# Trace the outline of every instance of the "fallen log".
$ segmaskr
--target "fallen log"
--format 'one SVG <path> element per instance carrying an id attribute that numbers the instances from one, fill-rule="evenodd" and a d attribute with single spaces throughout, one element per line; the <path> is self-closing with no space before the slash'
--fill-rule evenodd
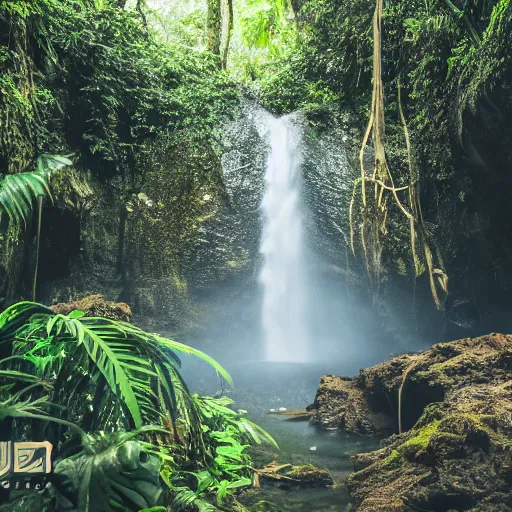
<path id="1" fill-rule="evenodd" d="M 265 480 L 277 484 L 281 487 L 291 488 L 306 487 L 327 487 L 333 485 L 333 480 L 328 470 L 319 468 L 313 465 L 309 464 L 298 466 L 294 466 L 291 464 L 280 464 L 275 461 L 259 469 L 256 469 L 255 472 L 258 476 L 258 481 Z"/>

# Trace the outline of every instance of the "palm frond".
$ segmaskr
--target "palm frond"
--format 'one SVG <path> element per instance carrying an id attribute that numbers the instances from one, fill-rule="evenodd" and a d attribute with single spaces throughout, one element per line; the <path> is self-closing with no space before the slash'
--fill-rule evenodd
<path id="1" fill-rule="evenodd" d="M 56 155 L 41 155 L 36 162 L 36 171 L 5 175 L 0 182 L 0 219 L 3 212 L 7 213 L 10 223 L 18 227 L 26 227 L 28 221 L 32 215 L 34 203 L 39 196 L 48 197 L 52 199 L 49 183 L 49 178 L 51 174 L 73 163 L 65 157 Z"/>
<path id="2" fill-rule="evenodd" d="M 78 426 L 72 423 L 50 415 L 46 411 L 46 409 L 55 405 L 49 402 L 49 397 L 45 396 L 34 399 L 21 400 L 20 395 L 26 390 L 22 390 L 16 394 L 12 395 L 2 402 L 0 402 L 0 421 L 8 417 L 15 418 L 20 418 L 31 419 L 55 422 L 67 427 L 81 438 L 84 446 L 88 446 L 86 433 Z"/>
<path id="3" fill-rule="evenodd" d="M 191 408 L 188 389 L 179 372 L 180 362 L 174 351 L 177 350 L 195 355 L 211 364 L 219 375 L 232 382 L 226 370 L 203 352 L 154 334 L 150 334 L 130 324 L 97 317 L 73 317 L 55 314 L 47 323 L 47 334 L 57 336 L 66 333 L 75 339 L 79 347 L 83 347 L 99 372 L 103 375 L 111 391 L 124 402 L 137 428 L 142 425 L 143 420 L 152 422 L 166 411 L 157 412 L 159 397 L 163 400 L 167 411 L 174 422 L 177 413 L 182 414 L 189 427 L 198 417 Z"/>
<path id="4" fill-rule="evenodd" d="M 29 382 L 36 382 L 39 380 L 37 376 L 15 370 L 0 370 L 0 377 L 4 379 L 12 379 L 16 381 Z"/>
<path id="5" fill-rule="evenodd" d="M 231 385 L 233 385 L 232 379 L 228 372 L 218 363 L 212 358 L 206 354 L 199 350 L 195 349 L 191 347 L 175 341 L 167 339 L 157 335 L 153 335 L 161 344 L 171 349 L 171 350 L 185 353 L 193 355 L 201 359 L 209 364 L 216 370 L 217 374 L 225 380 Z"/>
<path id="6" fill-rule="evenodd" d="M 49 397 L 45 396 L 32 400 L 25 400 L 23 401 L 19 398 L 21 393 L 9 396 L 7 399 L 0 403 L 0 421 L 8 417 L 30 417 L 34 415 L 46 415 L 47 413 L 45 409 L 50 405 L 49 401 Z"/>
<path id="7" fill-rule="evenodd" d="M 275 448 L 279 448 L 278 444 L 272 436 L 268 432 L 258 425 L 244 417 L 240 417 L 238 420 L 240 424 L 245 430 L 252 443 L 257 444 L 269 444 L 275 447 Z"/>
<path id="8" fill-rule="evenodd" d="M 123 400 L 133 419 L 136 428 L 142 428 L 141 401 L 147 406 L 151 401 L 147 398 L 152 392 L 148 382 L 143 379 L 142 375 L 157 377 L 156 373 L 152 370 L 150 361 L 134 354 L 130 341 L 122 330 L 117 329 L 114 321 L 104 319 L 81 317 L 83 318 L 72 318 L 59 314 L 51 318 L 46 326 L 48 336 L 57 336 L 64 332 L 75 338 L 78 346 L 83 346 L 98 370 L 102 374 L 113 393 Z"/>
<path id="9" fill-rule="evenodd" d="M 200 414 L 180 373 L 181 361 L 175 352 L 185 352 L 199 357 L 211 365 L 221 377 L 231 383 L 231 378 L 224 368 L 203 352 L 155 334 L 148 333 L 128 323 L 96 317 L 86 317 L 76 311 L 67 316 L 55 313 L 50 309 L 37 303 L 25 302 L 12 306 L 0 315 L 0 343 L 12 343 L 12 355 L 23 362 L 5 368 L 5 372 L 18 371 L 11 376 L 20 380 L 24 377 L 21 364 L 32 363 L 39 377 L 55 372 L 64 375 L 76 373 L 77 363 L 81 368 L 81 379 L 87 379 L 96 390 L 92 392 L 93 410 L 88 413 L 91 425 L 108 423 L 113 428 L 120 423 L 137 428 L 149 423 L 175 424 L 178 417 L 182 420 L 189 438 L 196 437 L 200 440 Z M 78 411 L 80 407 L 74 406 L 69 409 Z M 112 415 L 113 405 L 118 408 Z"/>
<path id="10" fill-rule="evenodd" d="M 53 311 L 45 306 L 33 302 L 23 301 L 12 305 L 0 314 L 0 343 L 12 343 L 16 333 L 19 329 L 26 326 L 30 318 L 38 314 L 53 315 Z"/>

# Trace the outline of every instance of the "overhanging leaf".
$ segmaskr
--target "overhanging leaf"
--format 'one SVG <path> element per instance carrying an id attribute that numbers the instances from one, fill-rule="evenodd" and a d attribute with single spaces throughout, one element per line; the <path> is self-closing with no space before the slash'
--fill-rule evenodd
<path id="1" fill-rule="evenodd" d="M 49 184 L 50 175 L 66 166 L 73 164 L 68 158 L 57 155 L 41 155 L 36 162 L 36 171 L 14 174 L 5 175 L 0 181 L 0 219 L 2 212 L 7 214 L 11 223 L 18 227 L 26 227 L 29 220 L 33 213 L 33 207 L 36 200 L 39 196 L 49 197 L 52 200 Z"/>

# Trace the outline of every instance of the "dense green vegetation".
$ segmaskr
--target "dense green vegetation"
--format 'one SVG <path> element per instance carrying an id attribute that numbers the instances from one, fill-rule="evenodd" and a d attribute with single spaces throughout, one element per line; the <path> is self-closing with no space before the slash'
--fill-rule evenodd
<path id="1" fill-rule="evenodd" d="M 510 135 L 505 123 L 512 106 L 510 83 L 512 60 L 508 38 L 512 28 L 512 7 L 509 1 L 434 1 L 383 3 L 381 27 L 378 40 L 372 27 L 372 18 L 379 2 L 325 1 L 310 0 L 303 4 L 297 16 L 299 31 L 292 57 L 268 79 L 263 79 L 262 99 L 277 113 L 308 107 L 318 97 L 311 88 L 329 92 L 323 96 L 330 101 L 330 117 L 323 117 L 326 126 L 341 112 L 352 112 L 351 123 L 358 127 L 362 140 L 365 125 L 372 114 L 372 74 L 375 70 L 374 43 L 380 39 L 380 77 L 382 81 L 382 122 L 378 144 L 375 131 L 368 141 L 367 151 L 384 151 L 387 171 L 379 175 L 386 187 L 365 205 L 362 201 L 361 185 L 373 177 L 366 163 L 364 180 L 355 184 L 353 220 L 358 257 L 366 254 L 366 265 L 374 284 L 400 274 L 420 278 L 424 290 L 431 289 L 434 301 L 440 309 L 452 310 L 452 321 L 484 325 L 476 298 L 495 304 L 504 298 L 504 283 L 509 281 L 508 272 L 502 270 L 511 234 L 486 227 L 505 224 L 510 212 L 502 192 L 508 181 L 505 170 L 511 164 Z M 496 267 L 503 279 L 500 285 L 491 277 Z M 477 246 L 487 246 L 487 251 L 479 251 Z"/>
<path id="2" fill-rule="evenodd" d="M 358 167 L 351 197 L 340 208 L 349 217 L 351 258 L 367 271 L 358 278 L 372 291 L 377 308 L 393 294 L 385 288 L 407 290 L 406 303 L 413 295 L 427 320 L 446 314 L 448 329 L 497 330 L 481 306 L 510 305 L 512 232 L 509 193 L 512 138 L 508 123 L 512 109 L 512 0 L 305 0 L 213 0 L 175 3 L 171 8 L 162 0 L 0 0 L 0 218 L 2 222 L 0 290 L 4 312 L 0 317 L 0 422 L 4 430 L 29 439 L 50 438 L 62 453 L 80 454 L 88 467 L 134 441 L 156 459 L 172 510 L 214 510 L 236 502 L 225 499 L 238 489 L 251 485 L 252 461 L 245 451 L 249 444 L 274 441 L 232 408 L 230 399 L 192 395 L 180 375 L 178 351 L 202 356 L 229 382 L 229 374 L 201 352 L 123 322 L 73 313 L 63 316 L 36 302 L 41 229 L 49 239 L 44 272 L 52 271 L 59 285 L 45 294 L 49 301 L 68 300 L 78 289 L 133 301 L 139 319 L 158 318 L 171 330 L 200 317 L 191 299 L 184 267 L 193 258 L 193 234 L 204 236 L 203 223 L 232 207 L 220 169 L 225 121 L 237 116 L 242 97 L 248 98 L 277 115 L 301 110 L 319 135 L 348 120 L 352 128 L 347 145 Z M 72 495 L 83 509 L 94 494 L 94 477 Z M 226 261 L 236 271 L 245 252 L 243 247 L 236 256 L 225 254 Z"/>
<path id="3" fill-rule="evenodd" d="M 2 172 L 15 173 L 30 171 L 41 154 L 67 154 L 75 166 L 53 180 L 56 205 L 78 218 L 95 202 L 105 201 L 120 217 L 119 252 L 123 252 L 123 244 L 131 242 L 130 226 L 124 228 L 130 210 L 129 203 L 163 159 L 175 185 L 171 198 L 180 198 L 173 206 L 173 219 L 167 219 L 171 273 L 178 275 L 175 238 L 180 236 L 179 230 L 189 231 L 190 210 L 194 209 L 197 191 L 206 183 L 218 184 L 219 132 L 221 119 L 232 113 L 238 102 L 239 88 L 226 74 L 219 71 L 215 56 L 175 41 L 168 43 L 147 30 L 143 15 L 122 8 L 115 2 L 42 0 L 34 2 L 1 2 L 0 11 L 0 165 Z M 26 264 L 23 246 L 32 241 L 33 228 L 20 238 L 12 231 L 7 239 L 12 242 L 2 247 L 2 266 L 7 272 L 2 278 L 2 295 L 7 303 L 27 297 L 31 287 L 23 268 Z M 118 266 L 123 273 L 131 272 L 129 262 L 124 262 L 121 253 Z M 182 172 L 182 167 L 204 167 L 204 172 Z M 134 226 L 135 235 L 142 227 Z"/>
<path id="4" fill-rule="evenodd" d="M 103 179 L 114 179 L 117 192 L 125 201 L 144 184 L 144 173 L 154 165 L 155 146 L 174 154 L 181 147 L 180 160 L 195 152 L 211 162 L 222 151 L 218 137 L 222 119 L 234 113 L 242 84 L 270 110 L 279 114 L 302 109 L 326 126 L 341 113 L 349 114 L 362 137 L 372 102 L 372 73 L 381 62 L 383 124 L 372 134 L 370 126 L 369 150 L 382 147 L 388 171 L 378 174 L 384 186 L 376 203 L 366 203 L 365 178 L 354 187 L 353 231 L 364 232 L 355 253 L 365 259 L 371 282 L 382 280 L 390 272 L 424 278 L 437 307 L 444 308 L 448 290 L 468 291 L 468 273 L 452 272 L 456 248 L 467 243 L 468 234 L 451 244 L 452 229 L 441 222 L 444 212 L 459 216 L 471 215 L 482 198 L 482 190 L 495 193 L 494 182 L 482 177 L 482 168 L 506 165 L 508 152 L 488 151 L 489 146 L 509 147 L 500 111 L 510 109 L 510 51 L 505 38 L 511 27 L 510 2 L 467 1 L 460 4 L 438 0 L 382 4 L 382 24 L 377 40 L 371 26 L 376 2 L 328 1 L 312 0 L 302 3 L 270 2 L 184 3 L 171 10 L 157 2 L 139 2 L 39 0 L 35 2 L 3 2 L 0 23 L 3 32 L 1 73 L 0 162 L 8 172 L 27 171 L 41 153 L 74 153 L 76 165 Z M 181 177 L 191 196 L 205 183 L 219 184 L 215 164 L 210 171 Z M 500 250 L 483 264 L 488 268 L 501 258 Z M 183 197 L 177 208 L 193 209 L 193 205 Z M 373 57 L 374 42 L 382 47 L 376 62 Z M 184 236 L 173 231 L 168 236 Z"/>
<path id="5" fill-rule="evenodd" d="M 149 334 L 125 322 L 87 316 L 76 310 L 65 316 L 39 304 L 25 302 L 13 305 L 0 315 L 0 373 L 3 383 L 0 389 L 0 423 L 3 437 L 51 440 L 60 458 L 72 456 L 85 458 L 91 469 L 80 473 L 80 484 L 75 491 L 65 464 L 73 464 L 68 458 L 56 466 L 54 485 L 85 511 L 107 506 L 110 496 L 117 504 L 112 510 L 134 510 L 134 505 L 158 505 L 147 501 L 148 494 L 135 484 L 126 486 L 127 491 L 106 491 L 97 484 L 99 466 L 107 476 L 111 470 L 112 457 L 123 457 L 119 451 L 135 438 L 142 439 L 141 449 L 159 458 L 154 467 L 168 487 L 167 500 L 173 502 L 173 510 L 185 510 L 195 506 L 200 510 L 218 510 L 205 499 L 213 493 L 219 507 L 234 489 L 251 485 L 252 463 L 245 451 L 250 444 L 275 443 L 267 433 L 229 407 L 232 401 L 227 398 L 214 398 L 192 395 L 180 375 L 178 352 L 194 354 L 212 365 L 223 379 L 232 382 L 223 368 L 206 355 L 192 348 L 154 334 Z M 135 481 L 148 477 L 140 472 L 133 477 Z M 109 477 L 114 483 L 117 477 L 113 474 Z"/>
<path id="6" fill-rule="evenodd" d="M 143 183 L 140 179 L 154 151 L 153 141 L 170 148 L 187 146 L 186 154 L 197 148 L 210 159 L 221 150 L 217 145 L 221 119 L 233 112 L 242 83 L 272 111 L 279 114 L 301 109 L 328 119 L 349 111 L 362 136 L 371 105 L 374 35 L 371 23 L 376 4 L 372 1 L 243 2 L 181 4 L 170 10 L 158 2 L 125 2 L 82 0 L 39 0 L 35 2 L 2 2 L 0 24 L 2 30 L 0 144 L 1 166 L 9 172 L 27 171 L 40 153 L 74 153 L 76 164 L 103 178 L 122 176 L 119 193 L 126 198 Z M 501 158 L 485 147 L 509 147 L 503 118 L 498 112 L 510 109 L 510 52 L 506 36 L 511 30 L 510 1 L 430 1 L 382 3 L 381 58 L 386 135 L 382 142 L 389 166 L 389 177 L 402 192 L 373 206 L 360 204 L 362 198 L 355 189 L 354 223 L 373 218 L 380 234 L 366 235 L 366 259 L 370 277 L 403 270 L 404 260 L 411 275 L 428 275 L 435 304 L 441 308 L 448 290 L 449 268 L 454 252 L 440 218 L 442 210 L 465 216 L 478 207 L 482 189 L 495 193 L 492 181 L 482 177 L 481 168 L 506 165 L 508 152 Z M 215 178 L 215 170 L 194 181 L 193 189 Z M 387 221 L 394 237 L 385 236 Z M 457 286 L 468 287 L 466 276 Z"/>
<path id="7" fill-rule="evenodd" d="M 15 173 L 25 169 L 36 154 L 75 151 L 94 172 L 100 174 L 132 171 L 145 144 L 159 135 L 188 129 L 197 134 L 210 132 L 219 116 L 225 114 L 236 98 L 236 89 L 225 75 L 215 72 L 215 61 L 209 55 L 195 51 L 184 51 L 181 47 L 161 44 L 148 35 L 140 16 L 123 10 L 108 2 L 91 2 L 42 0 L 34 2 L 2 2 L 2 42 L 2 149 L 3 165 Z"/>

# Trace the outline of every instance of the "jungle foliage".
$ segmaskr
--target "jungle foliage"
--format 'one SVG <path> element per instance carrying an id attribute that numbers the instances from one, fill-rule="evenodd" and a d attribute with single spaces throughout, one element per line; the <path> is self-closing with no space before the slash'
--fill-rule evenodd
<path id="1" fill-rule="evenodd" d="M 9 176 L 7 182 L 25 180 L 10 175 L 32 171 L 41 154 L 73 155 L 74 167 L 68 178 L 55 180 L 56 206 L 75 216 L 76 226 L 86 211 L 99 203 L 103 206 L 103 192 L 108 195 L 109 207 L 116 210 L 120 227 L 111 236 L 117 237 L 121 254 L 130 229 L 126 220 L 129 200 L 142 191 L 147 175 L 156 168 L 166 174 L 175 186 L 171 192 L 176 201 L 172 206 L 179 219 L 172 226 L 173 239 L 168 242 L 175 252 L 183 249 L 176 242 L 176 231 L 193 223 L 194 215 L 186 210 L 196 204 L 196 192 L 205 183 L 213 183 L 212 188 L 222 188 L 218 178 L 219 138 L 222 120 L 235 112 L 241 89 L 228 75 L 220 70 L 218 57 L 200 47 L 192 47 L 180 38 L 166 39 L 148 25 L 149 9 L 124 8 L 126 3 L 107 0 L 0 1 L 0 173 Z M 11 231 L 0 249 L 0 293 L 8 303 L 28 298 L 31 285 L 26 276 L 35 274 L 30 245 L 36 244 L 35 228 L 30 227 L 22 236 Z M 133 272 L 122 253 L 114 271 L 123 275 Z M 156 161 L 156 151 L 171 156 L 164 163 Z M 77 255 L 83 248 L 76 245 L 70 251 Z M 191 169 L 191 161 L 207 162 Z M 172 274 L 178 274 L 173 253 Z M 82 231 L 75 239 L 85 241 Z M 45 279 L 45 268 L 40 268 L 40 275 Z M 43 251 L 51 242 L 43 240 Z"/>
<path id="2" fill-rule="evenodd" d="M 171 12 L 155 12 L 139 0 L 129 9 L 125 0 L 0 0 L 0 173 L 0 207 L 13 226 L 26 227 L 37 197 L 49 194 L 48 177 L 68 160 L 40 155 L 75 155 L 75 167 L 103 180 L 118 179 L 114 195 L 121 197 L 119 273 L 136 275 L 146 247 L 158 240 L 155 267 L 186 290 L 180 278 L 177 241 L 185 239 L 202 210 L 196 197 L 208 176 L 222 189 L 217 166 L 221 121 L 234 112 L 242 85 L 275 115 L 298 110 L 318 113 L 325 127 L 342 112 L 349 113 L 360 134 L 360 176 L 355 183 L 351 211 L 353 252 L 364 259 L 374 290 L 389 271 L 424 280 L 438 308 L 459 307 L 467 297 L 505 295 L 512 278 L 505 269 L 511 250 L 509 184 L 512 138 L 508 125 L 512 108 L 511 0 L 311 0 L 301 1 L 265 0 L 192 2 Z M 162 474 L 177 509 L 191 506 L 210 511 L 231 491 L 250 483 L 251 462 L 245 451 L 249 443 L 272 440 L 230 407 L 229 400 L 191 395 L 180 376 L 177 352 L 193 350 L 125 323 L 83 316 L 78 312 L 63 317 L 36 303 L 21 303 L 10 308 L 0 316 L 1 416 L 5 428 L 36 437 L 47 434 L 61 444 L 73 431 L 93 454 L 113 445 L 90 436 L 102 430 L 105 437 L 155 424 L 166 432 L 142 433 L 148 449 L 163 461 Z M 168 169 L 173 191 L 165 190 L 156 208 L 176 200 L 176 207 L 157 218 L 153 199 L 141 191 L 142 176 L 153 174 L 153 188 L 162 190 L 160 168 Z M 126 244 L 139 260 L 130 266 L 122 257 Z M 172 251 L 172 267 L 162 263 L 162 253 Z M 202 353 L 191 351 L 211 363 L 229 381 L 227 374 Z M 174 230 L 162 242 L 162 224 Z M 20 268 L 19 251 L 8 255 Z"/>
<path id="3" fill-rule="evenodd" d="M 26 302 L 13 305 L 0 315 L 0 375 L 2 382 L 0 389 L 0 423 L 3 435 L 51 440 L 60 457 L 83 454 L 96 466 L 108 463 L 108 453 L 135 438 L 141 439 L 148 454 L 157 455 L 162 464 L 161 477 L 167 485 L 174 510 L 190 510 L 192 506 L 202 510 L 217 510 L 207 499 L 213 494 L 219 506 L 234 489 L 251 485 L 252 463 L 245 451 L 250 444 L 275 443 L 266 432 L 230 408 L 232 401 L 227 398 L 212 398 L 191 394 L 179 372 L 180 362 L 177 353 L 184 352 L 198 356 L 213 366 L 222 378 L 232 382 L 224 369 L 202 352 L 155 334 L 149 334 L 126 322 L 84 316 L 79 310 L 66 315 L 58 314 L 39 304 Z M 94 492 L 94 484 L 84 483 L 78 490 L 78 503 L 86 512 L 89 492 Z M 89 472 L 88 481 L 94 481 Z"/>
<path id="4" fill-rule="evenodd" d="M 149 33 L 140 13 L 123 10 L 114 2 L 100 2 L 73 0 L 38 0 L 0 3 L 0 166 L 10 172 L 25 171 L 37 154 L 78 151 L 83 163 L 97 174 L 134 171 L 137 164 L 137 154 L 143 150 L 145 143 L 164 133 L 172 134 L 186 130 L 196 135 L 207 137 L 216 129 L 218 119 L 227 113 L 237 99 L 238 90 L 226 75 L 219 72 L 215 57 L 210 54 L 158 41 Z"/>
<path id="5" fill-rule="evenodd" d="M 145 424 L 176 424 L 177 415 L 187 418 L 186 429 L 192 428 L 196 419 L 188 390 L 179 373 L 180 361 L 175 352 L 179 350 L 197 355 L 213 365 L 224 378 L 230 381 L 229 375 L 209 357 L 194 349 L 159 336 L 148 334 L 129 323 L 85 316 L 79 311 L 66 315 L 56 314 L 50 309 L 37 303 L 23 302 L 10 307 L 0 315 L 0 339 L 3 375 L 39 384 L 38 392 L 32 389 L 30 395 L 33 401 L 51 399 L 51 403 L 67 405 L 59 418 L 82 426 L 87 431 L 141 428 Z M 85 395 L 91 399 L 90 412 L 83 402 Z M 51 397 L 46 394 L 51 387 Z"/>

